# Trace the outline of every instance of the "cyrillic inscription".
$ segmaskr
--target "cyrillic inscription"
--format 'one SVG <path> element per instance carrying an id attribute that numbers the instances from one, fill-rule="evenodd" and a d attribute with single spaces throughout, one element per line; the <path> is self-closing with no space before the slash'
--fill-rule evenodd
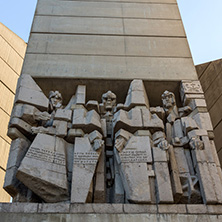
<path id="1" fill-rule="evenodd" d="M 149 159 L 148 152 L 146 151 L 142 151 L 130 150 L 126 150 L 128 151 L 124 151 L 120 153 L 119 153 L 121 161 L 121 162 L 126 163 L 146 163 L 150 162 L 150 157 Z"/>
<path id="2" fill-rule="evenodd" d="M 60 153 L 51 151 L 49 150 L 43 149 L 32 147 L 30 147 L 26 155 L 26 157 L 27 157 L 39 160 L 44 161 L 61 165 L 65 166 L 65 155 Z"/>
<path id="3" fill-rule="evenodd" d="M 74 155 L 74 164 L 96 164 L 98 160 L 99 155 L 95 152 L 75 152 Z"/>

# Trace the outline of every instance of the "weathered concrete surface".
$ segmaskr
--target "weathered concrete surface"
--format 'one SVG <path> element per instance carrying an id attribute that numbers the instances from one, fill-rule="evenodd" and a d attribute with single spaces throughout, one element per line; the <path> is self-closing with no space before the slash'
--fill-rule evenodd
<path id="1" fill-rule="evenodd" d="M 207 107 L 209 111 L 213 126 L 215 137 L 214 141 L 215 141 L 216 148 L 219 156 L 220 161 L 222 164 L 222 139 L 221 135 L 222 127 L 222 90 L 222 59 L 207 63 L 206 63 L 196 66 L 197 73 L 203 89 L 205 95 L 207 106 Z"/>
<path id="2" fill-rule="evenodd" d="M 56 221 L 79 222 L 83 222 L 91 221 L 89 222 L 105 221 L 110 222 L 114 221 L 125 222 L 132 222 L 136 221 L 141 222 L 176 222 L 180 221 L 191 222 L 195 221 L 200 222 L 200 221 L 213 222 L 220 222 L 222 219 L 221 213 L 222 205 L 214 206 L 210 205 L 206 207 L 205 205 L 171 205 L 170 207 L 167 205 L 146 205 L 118 204 L 114 205 L 110 204 L 60 204 L 62 203 L 54 204 L 31 204 L 33 203 L 8 204 L 0 204 L 0 216 L 2 222 L 8 222 L 21 221 L 28 222 L 47 221 L 52 222 Z"/>

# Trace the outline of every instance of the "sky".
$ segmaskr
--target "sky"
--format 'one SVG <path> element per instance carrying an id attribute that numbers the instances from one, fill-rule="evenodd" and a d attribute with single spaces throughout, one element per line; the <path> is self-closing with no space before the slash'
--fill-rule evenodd
<path id="1" fill-rule="evenodd" d="M 222 0 L 177 0 L 187 36 L 190 48 L 193 58 L 195 65 L 222 58 Z M 0 21 L 19 36 L 27 42 L 28 42 L 29 35 L 35 10 L 37 0 L 0 0 Z"/>

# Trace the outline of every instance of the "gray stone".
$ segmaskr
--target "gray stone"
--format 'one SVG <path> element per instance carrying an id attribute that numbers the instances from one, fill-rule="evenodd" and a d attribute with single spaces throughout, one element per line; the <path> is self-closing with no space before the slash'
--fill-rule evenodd
<path id="1" fill-rule="evenodd" d="M 94 190 L 94 203 L 105 203 L 106 199 L 106 191 L 105 174 L 105 153 L 103 148 L 99 159 L 98 165 L 96 171 L 96 178 Z"/>
<path id="2" fill-rule="evenodd" d="M 186 206 L 185 204 L 159 204 L 158 207 L 158 213 L 167 214 L 171 213 L 176 214 L 185 214 L 187 213 Z"/>
<path id="3" fill-rule="evenodd" d="M 154 147 L 152 148 L 153 154 L 154 163 L 155 162 L 167 162 L 167 158 L 166 151 L 164 150 L 159 149 L 161 148 Z"/>
<path id="4" fill-rule="evenodd" d="M 13 213 L 11 212 L 18 213 L 26 213 L 28 214 L 33 213 L 37 213 L 38 205 L 38 203 L 1 203 L 0 207 L 0 211 L 6 213 L 6 212 Z"/>
<path id="5" fill-rule="evenodd" d="M 11 127 L 9 128 L 8 129 L 7 135 L 10 139 L 14 140 L 18 138 L 28 139 L 16 128 L 12 127 Z"/>
<path id="6" fill-rule="evenodd" d="M 169 173 L 168 167 L 168 163 L 166 162 L 154 162 L 154 168 L 156 177 L 157 189 L 157 202 L 160 203 L 172 203 L 174 202 L 172 190 Z"/>
<path id="7" fill-rule="evenodd" d="M 124 204 L 123 207 L 124 213 L 129 214 L 157 214 L 157 205 L 153 205 L 141 204 Z"/>
<path id="8" fill-rule="evenodd" d="M 202 204 L 203 205 L 199 204 L 200 205 L 192 204 L 188 204 L 187 207 L 187 213 L 192 214 L 206 214 L 207 212 L 207 206 Z"/>
<path id="9" fill-rule="evenodd" d="M 86 108 L 88 111 L 93 110 L 95 110 L 98 114 L 99 112 L 99 106 L 98 101 L 92 100 L 91 100 L 87 102 L 86 107 Z"/>
<path id="10" fill-rule="evenodd" d="M 46 214 L 51 213 L 69 213 L 70 209 L 70 204 L 68 203 L 51 203 L 53 204 L 47 203 L 48 204 L 42 203 L 44 204 L 39 204 L 38 211 L 38 213 L 48 213 Z"/>
<path id="11" fill-rule="evenodd" d="M 124 106 L 128 110 L 135 107 L 136 106 L 144 106 L 148 108 L 149 108 L 149 103 L 148 99 L 143 82 L 142 80 L 134 80 L 131 82 Z"/>
<path id="12" fill-rule="evenodd" d="M 69 122 L 71 122 L 72 112 L 71 110 L 59 109 L 57 109 L 55 115 L 54 119 L 57 120 L 61 120 Z"/>
<path id="13" fill-rule="evenodd" d="M 70 142 L 74 143 L 75 138 L 78 137 L 83 137 L 85 133 L 84 133 L 82 129 L 69 129 L 67 135 L 65 139 L 69 142 L 72 143 Z"/>
<path id="14" fill-rule="evenodd" d="M 97 163 L 101 154 L 101 149 L 96 151 L 94 151 L 93 147 L 92 147 L 88 138 L 87 137 L 85 138 L 76 138 L 75 142 L 74 153 L 73 171 L 72 178 L 71 199 L 71 203 L 86 203 L 88 195 L 94 174 L 95 174 L 96 170 Z"/>
<path id="15" fill-rule="evenodd" d="M 47 135 L 43 134 L 38 134 L 31 145 L 22 162 L 18 170 L 17 177 L 24 184 L 31 190 L 39 196 L 46 202 L 59 202 L 68 199 L 68 186 L 67 182 L 66 161 L 65 148 L 66 144 L 64 140 L 57 137 Z"/>
<path id="16" fill-rule="evenodd" d="M 34 106 L 42 111 L 43 111 L 47 110 L 49 102 L 48 99 L 43 93 L 32 78 L 31 76 L 27 75 L 23 75 L 20 78 L 19 82 L 18 80 L 18 87 L 16 91 L 16 94 L 14 103 L 20 103 L 29 104 Z"/>

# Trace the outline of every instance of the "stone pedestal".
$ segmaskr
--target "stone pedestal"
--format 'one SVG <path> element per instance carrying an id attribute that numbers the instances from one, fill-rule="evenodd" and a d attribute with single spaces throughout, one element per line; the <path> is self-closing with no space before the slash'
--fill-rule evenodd
<path id="1" fill-rule="evenodd" d="M 111 222 L 115 221 L 122 222 L 128 221 L 129 222 L 167 222 L 192 221 L 222 222 L 222 205 L 213 206 L 213 205 L 172 205 L 143 205 L 121 204 L 58 204 L 44 204 L 22 203 L 17 204 L 15 203 L 12 204 L 0 203 L 0 214 L 1 222 L 12 222 L 16 221 L 31 222 L 37 222 L 41 221 L 48 222 L 62 221 L 71 222 L 101 222 L 99 221 Z"/>

